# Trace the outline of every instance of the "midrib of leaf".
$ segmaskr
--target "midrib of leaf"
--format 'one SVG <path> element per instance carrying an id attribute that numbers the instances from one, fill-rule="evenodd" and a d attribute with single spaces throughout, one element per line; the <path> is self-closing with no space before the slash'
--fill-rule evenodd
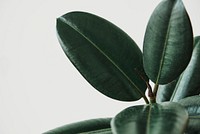
<path id="1" fill-rule="evenodd" d="M 147 134 L 150 134 L 150 129 L 151 125 L 150 127 L 151 120 L 151 116 L 152 104 L 149 105 L 149 110 L 147 120 Z"/>
<path id="2" fill-rule="evenodd" d="M 146 98 L 146 97 L 135 84 L 122 70 L 114 61 L 111 61 L 113 60 L 109 58 L 99 47 L 88 38 L 83 34 L 81 33 L 82 32 L 72 26 L 71 22 L 69 22 L 63 17 L 58 18 L 63 22 L 69 26 L 77 32 L 89 42 L 91 43 L 93 47 L 94 47 L 103 55 L 108 59 L 106 60 L 108 60 L 120 71 L 131 84 L 135 87 L 137 92 L 144 98 Z"/>
<path id="3" fill-rule="evenodd" d="M 160 65 L 157 77 L 156 84 L 158 84 L 161 74 L 162 69 L 163 67 L 165 56 L 166 51 L 167 47 L 167 41 L 169 38 L 170 27 L 171 17 L 173 10 L 174 7 L 176 3 L 175 3 L 172 8 L 172 11 L 171 11 L 169 20 L 167 28 L 167 32 L 165 38 L 164 48 L 162 52 L 162 57 L 161 58 Z"/>
<path id="4" fill-rule="evenodd" d="M 98 133 L 111 132 L 111 128 L 104 128 L 106 129 L 95 130 L 81 133 L 78 134 L 94 134 Z"/>

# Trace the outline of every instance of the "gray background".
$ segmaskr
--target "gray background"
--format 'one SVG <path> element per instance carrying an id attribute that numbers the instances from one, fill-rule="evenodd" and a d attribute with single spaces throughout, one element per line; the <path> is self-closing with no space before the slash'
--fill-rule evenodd
<path id="1" fill-rule="evenodd" d="M 44 0 L 1 0 L 0 3 L 0 134 L 37 134 L 64 124 L 87 119 L 101 117 L 112 117 L 127 106 L 138 104 L 144 104 L 143 100 L 127 103 L 114 100 L 108 98 L 98 92 L 89 85 L 73 66 L 65 56 L 56 38 L 55 22 L 56 18 L 68 12 L 77 10 L 90 12 L 106 18 L 121 28 L 130 35 L 141 48 L 147 22 L 153 10 L 160 0 L 118 0 L 101 0 L 97 1 L 93 0 L 54 0 L 50 1 Z M 190 16 L 194 30 L 194 35 L 200 35 L 200 0 L 183 0 Z"/>

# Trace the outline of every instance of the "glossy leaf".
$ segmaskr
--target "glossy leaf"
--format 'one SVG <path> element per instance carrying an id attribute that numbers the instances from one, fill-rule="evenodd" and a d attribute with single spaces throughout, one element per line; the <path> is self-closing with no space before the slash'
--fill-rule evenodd
<path id="1" fill-rule="evenodd" d="M 112 134 L 110 124 L 111 118 L 101 118 L 99 119 L 95 119 L 83 121 L 71 124 L 70 124 L 60 127 L 57 128 L 44 133 L 42 134 L 78 134 L 76 133 L 83 134 L 88 134 L 92 133 L 105 134 Z"/>
<path id="2" fill-rule="evenodd" d="M 165 103 L 167 102 L 160 104 L 153 104 L 140 106 L 136 106 L 128 108 L 119 113 L 116 117 L 112 119 L 111 123 L 111 127 L 114 134 L 183 134 L 184 131 L 188 120 L 188 116 L 187 112 L 182 106 L 177 103 L 171 102 L 173 103 Z"/>
<path id="3" fill-rule="evenodd" d="M 165 85 L 159 85 L 159 86 L 156 97 L 156 101 L 159 102 L 170 101 L 170 99 L 176 86 L 178 79 L 175 80 Z"/>
<path id="4" fill-rule="evenodd" d="M 180 85 L 178 84 L 177 83 L 178 79 L 177 79 L 173 81 L 172 82 L 165 85 L 160 85 L 157 93 L 156 100 L 158 102 L 170 101 L 170 99 L 176 87 L 176 83 L 178 87 Z M 194 48 L 198 43 L 199 45 L 200 37 L 200 36 L 196 36 L 194 39 Z M 199 91 L 191 91 L 194 93 L 191 95 L 199 94 L 200 92 L 200 88 Z M 180 79 L 182 79 L 182 75 L 181 74 Z M 188 81 L 185 81 L 186 84 Z"/>
<path id="5" fill-rule="evenodd" d="M 143 69 L 142 56 L 141 50 L 139 48 L 135 43 L 128 35 L 113 24 L 104 19 L 94 15 L 88 13 L 82 12 L 72 12 L 64 15 L 57 19 L 57 31 L 59 40 L 62 47 L 65 53 L 71 61 L 88 82 L 99 91 L 104 94 L 110 97 L 118 100 L 129 101 L 138 100 L 143 96 L 146 89 L 146 85 L 142 78 L 138 75 L 143 74 L 144 79 L 146 76 Z"/>
<path id="6" fill-rule="evenodd" d="M 194 39 L 194 45 L 195 47 L 196 43 L 197 45 L 200 40 L 200 36 L 196 36 Z"/>
<path id="7" fill-rule="evenodd" d="M 174 80 L 181 74 L 188 64 L 190 60 L 193 47 L 193 34 L 191 24 L 189 17 L 181 0 L 163 0 L 156 8 L 151 16 L 149 21 L 147 27 L 145 35 L 143 48 L 144 56 L 143 61 L 144 59 L 144 68 L 147 75 L 154 83 L 159 84 L 166 84 Z"/>
<path id="8" fill-rule="evenodd" d="M 189 116 L 189 122 L 186 132 L 189 134 L 196 134 L 200 133 L 200 96 L 198 95 L 196 96 L 188 97 L 181 100 L 178 102 L 181 104 L 187 109 Z"/>
<path id="9" fill-rule="evenodd" d="M 197 40 L 193 51 L 191 60 L 188 66 L 180 78 L 177 84 L 173 94 L 171 98 L 172 101 L 177 101 L 186 97 L 200 94 L 200 60 L 200 37 L 198 42 Z"/>

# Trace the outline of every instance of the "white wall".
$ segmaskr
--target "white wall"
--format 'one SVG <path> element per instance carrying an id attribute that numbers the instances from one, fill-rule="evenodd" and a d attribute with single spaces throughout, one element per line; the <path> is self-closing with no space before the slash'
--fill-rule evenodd
<path id="1" fill-rule="evenodd" d="M 125 31 L 142 47 L 143 38 L 147 22 L 154 8 L 159 2 L 159 0 L 123 0 L 118 1 L 114 0 L 101 0 L 97 1 L 91 0 L 54 0 L 50 1 L 46 0 L 1 0 L 0 3 L 0 134 L 38 134 L 53 128 L 76 121 L 93 118 L 102 117 L 112 117 L 124 108 L 132 105 L 145 103 L 143 100 L 136 102 L 127 103 L 114 100 L 108 98 L 98 92 L 89 85 L 68 60 L 61 49 L 56 37 L 55 24 L 56 18 L 70 11 L 80 10 L 93 13 L 103 17 L 109 20 L 120 27 Z M 200 0 L 185 0 L 184 2 L 193 24 L 195 35 L 200 35 Z"/>

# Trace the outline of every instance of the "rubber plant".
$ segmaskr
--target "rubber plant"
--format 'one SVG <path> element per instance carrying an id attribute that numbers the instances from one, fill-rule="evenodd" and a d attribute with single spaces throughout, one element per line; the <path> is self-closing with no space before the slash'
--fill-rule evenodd
<path id="1" fill-rule="evenodd" d="M 70 60 L 88 82 L 101 93 L 111 98 L 122 101 L 135 101 L 143 98 L 146 104 L 137 106 L 130 107 L 122 111 L 113 118 L 99 118 L 70 124 L 45 132 L 45 134 L 75 134 L 79 133 L 84 134 L 96 133 L 101 134 L 188 134 L 196 134 L 200 133 L 200 46 L 200 36 L 194 37 L 192 28 L 189 16 L 183 4 L 182 0 L 162 0 L 155 9 L 152 14 L 147 25 L 143 45 L 143 53 L 132 39 L 124 32 L 119 28 L 110 22 L 102 18 L 92 14 L 84 12 L 70 12 L 62 16 L 57 19 L 57 31 L 58 39 L 65 53 Z M 154 84 L 150 84 L 151 80 Z"/>

